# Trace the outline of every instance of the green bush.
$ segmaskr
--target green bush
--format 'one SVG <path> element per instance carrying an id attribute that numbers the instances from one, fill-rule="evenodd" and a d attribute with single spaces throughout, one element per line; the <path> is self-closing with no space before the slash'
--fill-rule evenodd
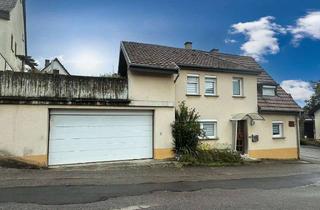
<path id="1" fill-rule="evenodd" d="M 217 165 L 232 164 L 236 164 L 244 162 L 239 152 L 229 149 L 205 149 L 197 148 L 195 155 L 189 153 L 185 153 L 180 156 L 179 161 L 188 165 Z"/>
<path id="2" fill-rule="evenodd" d="M 174 141 L 174 148 L 175 152 L 178 156 L 182 154 L 191 154 L 195 155 L 197 148 L 199 140 L 199 136 L 201 136 L 203 132 L 200 128 L 200 125 L 198 121 L 199 117 L 198 113 L 193 109 L 188 108 L 185 104 L 185 102 L 183 102 L 179 104 L 178 108 L 175 112 L 175 121 L 173 125 L 172 126 L 172 133 Z"/>

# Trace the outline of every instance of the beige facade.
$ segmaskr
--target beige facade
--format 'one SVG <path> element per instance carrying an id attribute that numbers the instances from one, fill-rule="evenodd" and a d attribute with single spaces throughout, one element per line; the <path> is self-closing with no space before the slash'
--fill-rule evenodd
<path id="1" fill-rule="evenodd" d="M 232 131 L 232 124 L 231 120 L 232 116 L 241 113 L 257 113 L 257 75 L 243 75 L 227 73 L 219 73 L 203 71 L 199 71 L 181 70 L 176 85 L 176 107 L 180 101 L 185 101 L 190 108 L 195 108 L 200 116 L 200 120 L 213 120 L 217 122 L 217 138 L 201 141 L 220 148 L 232 147 L 234 139 Z M 294 159 L 298 157 L 297 144 L 296 119 L 296 115 L 270 114 L 263 114 L 264 120 L 256 120 L 252 126 L 250 120 L 247 121 L 248 135 L 247 149 L 249 156 L 260 158 L 285 159 Z M 187 95 L 187 75 L 195 76 L 199 77 L 199 95 Z M 216 96 L 206 96 L 205 91 L 205 77 L 214 77 L 216 80 Z M 233 78 L 241 78 L 243 82 L 243 97 L 235 97 L 232 93 L 232 82 Z M 277 139 L 272 137 L 272 122 L 283 122 L 284 130 L 284 137 Z M 259 141 L 254 143 L 250 140 L 252 135 L 259 135 Z M 294 127 L 289 127 L 289 121 L 294 122 Z M 282 155 L 283 152 L 288 155 Z"/>
<path id="2" fill-rule="evenodd" d="M 320 139 L 320 109 L 317 109 L 319 110 L 314 113 L 315 121 L 315 139 Z"/>
<path id="3" fill-rule="evenodd" d="M 106 107 L 88 106 L 66 106 L 44 105 L 0 105 L 0 124 L 1 128 L 0 154 L 9 156 L 40 165 L 46 166 L 48 162 L 49 121 L 50 111 L 59 109 L 70 110 L 82 109 L 95 110 L 150 110 L 154 112 L 154 134 L 153 138 L 154 144 L 154 159 L 162 159 L 172 157 L 172 153 L 171 149 L 172 145 L 170 124 L 173 121 L 172 108 L 131 107 L 114 107 L 110 106 Z"/>
<path id="4" fill-rule="evenodd" d="M 251 125 L 248 121 L 248 130 L 249 136 L 253 134 L 255 135 L 259 135 L 259 142 L 252 142 L 250 138 L 249 139 L 248 152 L 249 156 L 259 158 L 282 159 L 298 159 L 298 137 L 297 130 L 298 122 L 297 116 L 293 115 L 269 114 L 265 114 L 261 116 L 263 116 L 265 120 L 261 121 L 255 121 L 255 125 Z M 273 137 L 272 132 L 272 122 L 283 122 L 283 137 L 279 138 Z M 291 123 L 291 126 L 288 125 Z"/>
<path id="5" fill-rule="evenodd" d="M 232 115 L 240 113 L 257 113 L 257 80 L 256 76 L 232 74 L 228 73 L 218 73 L 202 71 L 192 71 L 182 70 L 176 83 L 176 107 L 180 101 L 185 101 L 187 106 L 191 108 L 195 108 L 199 114 L 201 120 L 217 120 L 217 134 L 218 139 L 216 140 L 206 141 L 210 144 L 219 144 L 219 146 L 226 146 L 230 147 L 232 143 L 232 125 L 231 121 Z M 187 95 L 186 88 L 188 75 L 198 75 L 199 77 L 200 94 L 195 96 Z M 217 90 L 216 96 L 205 96 L 205 76 L 216 76 Z M 243 97 L 232 97 L 232 79 L 235 77 L 243 79 Z"/>
<path id="6" fill-rule="evenodd" d="M 21 71 L 23 67 L 22 62 L 16 55 L 25 55 L 26 51 L 25 46 L 25 41 L 26 43 L 25 36 L 24 16 L 23 7 L 23 1 L 17 1 L 15 8 L 10 12 L 10 20 L 2 19 L 0 17 L 0 71 L 7 70 Z M 12 38 L 12 43 L 10 42 Z"/>

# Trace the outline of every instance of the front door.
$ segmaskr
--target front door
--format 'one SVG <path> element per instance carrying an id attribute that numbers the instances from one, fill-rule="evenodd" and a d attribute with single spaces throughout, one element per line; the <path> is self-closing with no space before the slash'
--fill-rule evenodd
<path id="1" fill-rule="evenodd" d="M 245 120 L 242 120 L 237 122 L 238 123 L 237 128 L 237 133 L 236 150 L 243 154 L 247 153 L 247 124 Z"/>

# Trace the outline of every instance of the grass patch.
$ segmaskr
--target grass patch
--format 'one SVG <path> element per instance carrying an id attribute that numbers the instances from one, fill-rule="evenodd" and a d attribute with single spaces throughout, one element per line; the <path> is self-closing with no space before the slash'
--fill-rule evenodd
<path id="1" fill-rule="evenodd" d="M 228 166 L 239 165 L 243 164 L 243 160 L 240 154 L 240 153 L 237 152 L 230 149 L 208 149 L 198 148 L 194 154 L 190 153 L 184 153 L 179 156 L 178 161 L 181 163 L 185 166 Z"/>

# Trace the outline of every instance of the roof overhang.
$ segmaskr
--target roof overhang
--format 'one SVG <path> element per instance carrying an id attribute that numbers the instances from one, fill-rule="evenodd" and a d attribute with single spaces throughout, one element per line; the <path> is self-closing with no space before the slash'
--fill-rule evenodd
<path id="1" fill-rule="evenodd" d="M 221 68 L 215 68 L 208 66 L 189 65 L 184 64 L 176 64 L 182 69 L 190 70 L 205 71 L 211 71 L 225 73 L 234 73 L 238 74 L 255 75 L 259 75 L 261 72 L 262 71 L 250 70 L 237 69 Z"/>
<path id="2" fill-rule="evenodd" d="M 290 109 L 282 110 L 278 110 L 263 108 L 259 108 L 259 113 L 268 114 L 292 114 L 296 115 L 301 113 L 304 111 L 301 109 L 297 110 L 293 109 L 292 110 Z"/>
<path id="3" fill-rule="evenodd" d="M 130 64 L 129 67 L 130 70 L 140 72 L 156 73 L 163 74 L 169 74 L 167 75 L 177 74 L 179 71 L 179 67 L 175 68 L 176 69 L 168 68 L 158 68 L 153 66 L 140 64 Z"/>
<path id="4" fill-rule="evenodd" d="M 10 13 L 7 11 L 0 10 L 0 19 L 9 20 L 10 20 Z"/>

